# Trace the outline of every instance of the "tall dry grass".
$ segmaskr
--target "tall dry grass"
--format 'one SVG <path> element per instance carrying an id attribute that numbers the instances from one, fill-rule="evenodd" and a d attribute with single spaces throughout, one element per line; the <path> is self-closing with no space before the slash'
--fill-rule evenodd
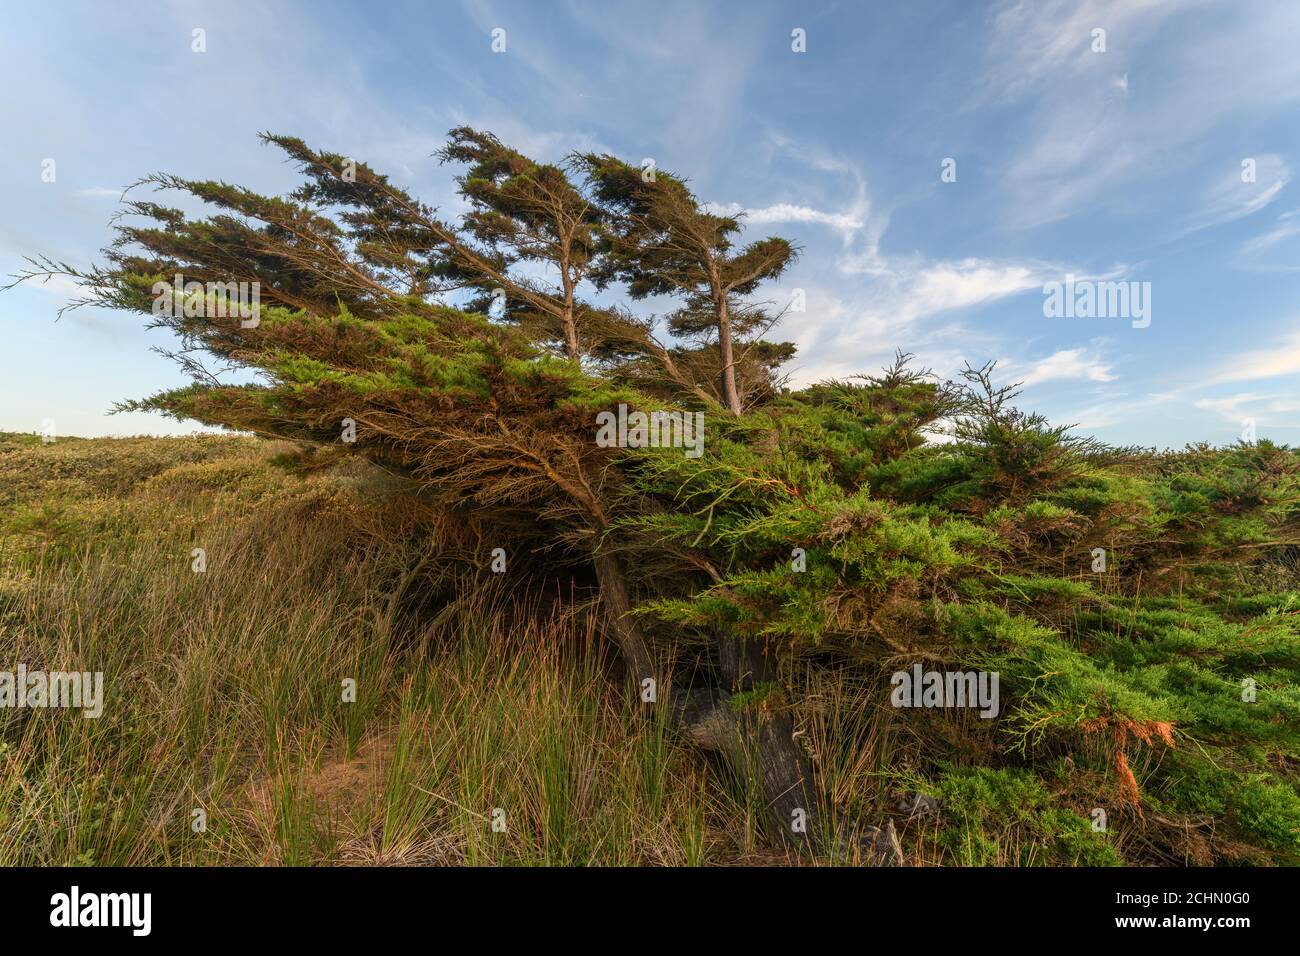
<path id="1" fill-rule="evenodd" d="M 378 498 L 372 477 L 359 474 L 293 478 L 268 464 L 277 447 L 239 438 L 66 441 L 47 446 L 11 438 L 0 440 L 0 493 L 8 507 L 0 528 L 0 668 L 103 672 L 106 698 L 100 719 L 61 709 L 0 709 L 0 864 L 171 865 L 248 864 L 690 865 L 790 861 L 763 846 L 755 793 L 673 738 L 661 723 L 635 716 L 607 672 L 605 644 L 590 609 L 544 610 L 485 582 L 414 616 L 392 595 L 428 551 L 373 535 Z M 834 781 L 846 794 L 866 778 L 861 754 L 840 741 Z M 849 714 L 831 707 L 824 730 L 840 731 Z M 206 571 L 192 571 L 192 549 L 206 551 Z M 355 701 L 344 700 L 344 680 L 355 680 Z"/>

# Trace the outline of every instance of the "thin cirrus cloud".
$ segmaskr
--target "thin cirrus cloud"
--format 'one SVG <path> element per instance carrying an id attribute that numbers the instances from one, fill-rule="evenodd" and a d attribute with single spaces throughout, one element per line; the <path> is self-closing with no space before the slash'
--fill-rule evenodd
<path id="1" fill-rule="evenodd" d="M 799 348 L 799 368 L 793 376 L 796 384 L 859 371 L 889 354 L 901 343 L 943 374 L 953 374 L 972 354 L 977 362 L 1000 349 L 999 335 L 948 322 L 942 335 L 936 335 L 933 319 L 975 309 L 1030 292 L 1040 293 L 1046 282 L 1061 279 L 1071 269 L 1034 259 L 997 259 L 974 256 L 958 258 L 931 257 L 921 253 L 892 253 L 882 245 L 891 217 L 874 211 L 863 171 L 828 151 L 795 144 L 790 138 L 771 133 L 768 142 L 815 173 L 853 181 L 855 195 L 834 213 L 786 201 L 748 208 L 736 203 L 712 203 L 707 207 L 718 214 L 743 215 L 748 225 L 780 223 L 826 227 L 840 236 L 844 248 L 837 257 L 816 256 L 822 267 L 794 282 L 810 285 L 811 315 L 797 328 L 788 328 Z M 1074 378 L 1100 382 L 1112 380 L 1111 367 L 1083 349 L 1065 349 L 1032 366 L 1027 378 L 1035 383 Z M 1037 303 L 1025 311 L 1028 316 L 1042 314 Z M 954 341 L 963 341 L 966 351 L 952 348 Z"/>
<path id="2" fill-rule="evenodd" d="M 1093 0 L 1083 3 L 1007 3 L 992 20 L 988 67 L 977 100 L 1016 106 L 1020 117 L 1010 138 L 1016 145 L 1003 177 L 1006 222 L 1017 228 L 1031 228 L 1102 208 L 1128 210 L 1164 195 L 1160 189 L 1141 191 L 1136 187 L 1162 181 L 1203 161 L 1199 144 L 1225 124 L 1268 112 L 1300 97 L 1300 57 L 1295 56 L 1293 39 L 1300 26 L 1300 6 L 1287 4 L 1255 6 L 1252 16 L 1239 16 L 1231 4 L 1209 0 Z M 1229 196 L 1211 196 L 1211 210 L 1184 230 L 1251 213 L 1273 199 L 1256 190 L 1242 203 Z M 1105 29 L 1106 52 L 1095 52 L 1093 30 Z M 1235 170 L 1244 153 L 1221 163 Z"/>
<path id="3" fill-rule="evenodd" d="M 784 202 L 747 208 L 737 203 L 709 203 L 707 208 L 720 215 L 742 215 L 749 226 L 778 223 L 827 227 L 840 237 L 845 248 L 809 280 L 828 305 L 817 314 L 813 330 L 798 336 L 802 357 L 812 369 L 842 371 L 845 354 L 880 354 L 882 338 L 890 347 L 906 339 L 911 347 L 926 333 L 914 327 L 933 316 L 981 306 L 1030 291 L 1040 291 L 1046 282 L 1062 277 L 1067 269 L 1037 260 L 997 260 L 971 256 L 958 259 L 932 258 L 921 253 L 895 254 L 882 250 L 882 240 L 890 221 L 888 214 L 876 213 L 861 169 L 830 151 L 798 143 L 791 137 L 769 132 L 768 145 L 794 159 L 813 173 L 853 182 L 853 198 L 839 204 L 841 211 L 829 212 L 806 205 Z M 971 342 L 985 348 L 990 342 Z"/>
<path id="4" fill-rule="evenodd" d="M 1193 219 L 1182 231 L 1183 235 L 1247 217 L 1261 211 L 1278 199 L 1292 178 L 1292 172 L 1288 164 L 1278 155 L 1270 153 L 1254 157 L 1244 157 L 1240 168 L 1231 168 L 1218 176 L 1216 181 L 1204 191 Z"/>
<path id="5" fill-rule="evenodd" d="M 933 259 L 920 255 L 891 255 L 882 253 L 878 247 L 840 261 L 840 269 L 847 275 L 869 277 L 872 297 L 877 308 L 888 311 L 903 325 L 945 312 L 984 306 L 1005 298 L 1032 291 L 1040 291 L 1045 283 L 1063 277 L 1067 270 L 1055 265 L 1034 261 L 995 260 L 975 257 L 951 260 Z"/>
<path id="6" fill-rule="evenodd" d="M 1300 374 L 1300 332 L 1290 332 L 1268 347 L 1243 351 L 1230 357 L 1204 379 L 1206 384 L 1218 384 L 1269 379 L 1284 376 Z"/>
<path id="7" fill-rule="evenodd" d="M 809 315 L 796 336 L 802 370 L 795 381 L 806 382 L 830 375 L 860 372 L 902 345 L 941 374 L 951 375 L 967 358 L 977 362 L 1003 349 L 999 334 L 951 320 L 966 310 L 1032 291 L 1039 292 L 1046 276 L 1055 274 L 1051 268 L 1036 264 L 988 262 L 984 260 L 936 261 L 913 256 L 893 257 L 871 254 L 869 262 L 856 262 L 854 269 L 817 282 L 809 293 Z M 1052 378 L 1070 371 L 1058 358 Z M 935 319 L 949 318 L 937 328 Z M 1040 310 L 1036 303 L 1029 312 Z"/>
<path id="8" fill-rule="evenodd" d="M 1119 39 L 1118 49 L 1131 49 L 1134 43 L 1144 42 L 1170 17 L 1205 0 L 1043 0 L 1036 2 L 1010 0 L 1001 4 L 991 18 L 991 42 L 987 48 L 988 69 L 980 95 L 992 99 L 1016 99 L 1039 87 L 1056 84 L 1062 79 L 1086 74 L 1100 65 L 1094 52 L 1094 30 L 1105 30 L 1108 38 Z"/>
<path id="9" fill-rule="evenodd" d="M 981 103 L 996 102 L 1018 106 L 1023 115 L 1016 132 L 1016 152 L 1006 165 L 1003 185 L 1007 198 L 1003 214 L 1009 224 L 1020 229 L 1038 226 L 1071 216 L 1101 198 L 1111 184 L 1138 176 L 1143 170 L 1143 108 L 1130 104 L 1130 83 L 1141 83 L 1135 53 L 1169 18 L 1194 4 L 1180 2 L 1158 3 L 1147 0 L 1061 2 L 1004 4 L 993 18 L 984 81 L 973 94 Z M 1094 51 L 1100 38 L 1106 42 L 1105 52 Z M 1096 30 L 1106 31 L 1103 39 L 1093 35 Z"/>
<path id="10" fill-rule="evenodd" d="M 1263 426 L 1286 424 L 1300 408 L 1300 403 L 1293 397 L 1247 392 L 1216 398 L 1201 398 L 1192 403 L 1195 408 L 1211 413 L 1226 421 Z"/>
<path id="11" fill-rule="evenodd" d="M 1291 240 L 1300 235 L 1300 209 L 1294 209 L 1279 215 L 1270 229 L 1244 242 L 1235 261 L 1242 268 L 1263 271 L 1300 271 L 1300 251 Z"/>

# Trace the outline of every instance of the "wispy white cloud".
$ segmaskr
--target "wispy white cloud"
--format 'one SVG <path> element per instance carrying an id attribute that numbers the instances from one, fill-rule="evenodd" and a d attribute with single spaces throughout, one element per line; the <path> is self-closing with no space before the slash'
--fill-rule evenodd
<path id="1" fill-rule="evenodd" d="M 1036 87 L 1105 68 L 1104 56 L 1131 48 L 1149 36 L 1169 17 L 1205 0 L 1012 0 L 1003 4 L 992 19 L 993 46 L 989 49 L 990 64 L 984 96 L 1013 99 Z M 1093 30 L 1105 30 L 1106 53 L 1095 53 Z"/>
<path id="2" fill-rule="evenodd" d="M 1243 245 L 1242 250 L 1243 255 L 1248 255 L 1260 252 L 1275 245 L 1284 240 L 1300 233 L 1300 209 L 1280 214 L 1274 227 L 1267 232 L 1253 238 Z"/>
<path id="3" fill-rule="evenodd" d="M 1275 201 L 1292 178 L 1292 170 L 1280 156 L 1271 153 L 1247 158 L 1252 164 L 1254 175 L 1247 180 L 1243 178 L 1245 170 L 1239 167 L 1230 168 L 1216 178 L 1215 182 L 1205 189 L 1192 220 L 1182 233 L 1185 234 L 1240 219 L 1260 211 Z"/>
<path id="4" fill-rule="evenodd" d="M 1186 167 L 1212 132 L 1226 122 L 1273 110 L 1300 97 L 1300 57 L 1295 56 L 1293 38 L 1300 27 L 1300 6 L 1286 5 L 1254 7 L 1251 16 L 1231 15 L 1228 5 L 1210 0 L 1060 0 L 1035 2 L 1008 2 L 992 19 L 983 84 L 978 87 L 977 102 L 1017 106 L 1021 111 L 1015 159 L 1004 167 L 1005 215 L 1013 227 L 1038 226 L 1106 205 L 1131 212 L 1133 202 L 1161 195 L 1156 190 L 1135 194 L 1132 189 Z M 1245 215 L 1276 197 L 1259 196 L 1273 184 L 1262 183 L 1246 205 L 1231 203 L 1222 211 Z M 1213 29 L 1191 28 L 1189 14 L 1218 6 L 1221 11 Z M 1105 30 L 1106 52 L 1094 52 L 1093 30 Z"/>
<path id="5" fill-rule="evenodd" d="M 874 294 L 878 307 L 887 311 L 905 324 L 918 319 L 953 310 L 981 306 L 1006 297 L 1042 288 L 1046 282 L 1063 276 L 1066 270 L 1050 264 L 1036 261 L 995 260 L 973 257 L 956 260 L 937 260 L 918 255 L 896 256 L 881 253 L 878 247 L 841 259 L 840 268 L 845 274 L 870 276 L 874 281 Z"/>
<path id="6" fill-rule="evenodd" d="M 1262 271 L 1300 271 L 1300 247 L 1288 241 L 1300 236 L 1300 208 L 1280 215 L 1271 228 L 1244 243 L 1235 260 L 1236 264 L 1244 268 Z M 1284 261 L 1269 261 L 1271 257 L 1280 253 Z M 1288 260 L 1287 252 L 1291 254 Z"/>
<path id="7" fill-rule="evenodd" d="M 895 347 L 903 344 L 923 362 L 950 375 L 968 358 L 981 361 L 998 350 L 998 335 L 962 324 L 962 312 L 1027 293 L 1040 293 L 1046 282 L 1063 279 L 1067 272 L 1087 273 L 1042 260 L 970 256 L 958 258 L 935 257 L 919 252 L 895 253 L 882 244 L 891 216 L 878 210 L 867 188 L 867 178 L 857 166 L 827 150 L 772 133 L 768 142 L 810 169 L 851 184 L 852 196 L 830 212 L 810 205 L 781 202 L 746 209 L 735 203 L 712 208 L 730 214 L 744 212 L 749 224 L 776 222 L 824 226 L 838 231 L 846 246 L 828 269 L 824 259 L 814 277 L 792 281 L 806 290 L 809 312 L 783 331 L 794 337 L 802 364 L 794 379 L 800 382 L 862 371 L 889 359 Z M 1040 379 L 1078 375 L 1102 382 L 1109 369 L 1081 351 L 1056 357 L 1036 373 Z M 1078 370 L 1070 365 L 1070 359 L 1090 364 Z M 949 319 L 938 329 L 935 319 Z M 1028 313 L 1040 314 L 1037 304 Z"/>
<path id="8" fill-rule="evenodd" d="M 1008 371 L 1025 386 L 1029 386 L 1057 380 L 1079 380 L 1104 383 L 1113 381 L 1116 377 L 1113 366 L 1102 358 L 1099 349 L 1080 348 L 1062 349 L 1034 363 L 1026 373 L 1016 374 L 1013 365 Z"/>
<path id="9" fill-rule="evenodd" d="M 1288 334 L 1266 347 L 1248 350 L 1230 356 L 1203 380 L 1208 384 L 1216 384 L 1267 379 L 1282 376 L 1300 374 L 1300 331 Z"/>
<path id="10" fill-rule="evenodd" d="M 826 226 L 838 233 L 846 248 L 853 243 L 859 232 L 871 225 L 874 232 L 883 229 L 885 220 L 875 214 L 864 175 L 857 165 L 814 143 L 797 140 L 774 130 L 768 130 L 764 142 L 765 151 L 769 156 L 776 155 L 787 157 L 808 170 L 821 175 L 800 177 L 805 184 L 819 181 L 849 185 L 850 196 L 846 199 L 838 199 L 832 204 L 837 207 L 827 211 L 808 202 L 780 201 L 766 205 L 747 208 L 736 202 L 706 204 L 707 208 L 724 215 L 744 214 L 747 223 L 755 225 L 778 223 L 813 224 Z"/>
<path id="11" fill-rule="evenodd" d="M 736 203 L 723 204 L 705 203 L 705 209 L 717 215 L 730 216 L 743 215 L 747 224 L 762 225 L 777 223 L 808 223 L 828 226 L 841 234 L 847 241 L 865 225 L 866 204 L 856 204 L 847 212 L 829 212 L 791 203 L 780 203 L 758 208 L 746 208 Z"/>
<path id="12" fill-rule="evenodd" d="M 1252 393 L 1240 393 L 1231 396 L 1216 398 L 1205 398 L 1197 399 L 1192 403 L 1194 407 L 1211 412 L 1226 420 L 1237 420 L 1245 416 L 1242 407 L 1247 404 L 1260 401 L 1264 396 Z"/>
<path id="13" fill-rule="evenodd" d="M 1228 396 L 1198 399 L 1192 403 L 1195 408 L 1208 412 L 1225 421 L 1244 424 L 1248 421 L 1257 427 L 1281 426 L 1288 427 L 1293 425 L 1296 411 L 1300 411 L 1300 402 L 1292 395 L 1267 394 L 1246 392 Z"/>

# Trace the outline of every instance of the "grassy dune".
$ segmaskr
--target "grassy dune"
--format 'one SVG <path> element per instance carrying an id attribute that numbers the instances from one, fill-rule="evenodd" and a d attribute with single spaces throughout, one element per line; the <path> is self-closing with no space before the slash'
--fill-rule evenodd
<path id="1" fill-rule="evenodd" d="M 411 600 L 422 554 L 384 531 L 400 525 L 400 507 L 378 471 L 343 469 L 301 477 L 278 466 L 289 446 L 242 437 L 77 440 L 1 435 L 0 440 L 0 670 L 103 671 L 106 703 L 98 720 L 69 709 L 0 709 L 0 863 L 109 865 L 558 864 L 697 865 L 808 863 L 771 848 L 761 837 L 759 790 L 630 712 L 607 668 L 611 655 L 592 607 L 581 600 L 527 605 L 486 573 L 422 602 Z M 797 724 L 830 799 L 870 818 L 893 815 L 911 865 L 990 865 L 1269 862 L 1257 847 L 1234 841 L 1210 816 L 1196 827 L 1154 813 L 1093 833 L 1084 792 L 1098 783 L 1077 767 L 1074 787 L 973 763 L 942 781 L 910 778 L 905 753 L 921 745 L 888 717 L 881 695 L 832 670 L 809 670 Z M 899 797 L 914 789 L 938 793 L 943 811 L 920 815 L 898 809 Z M 1187 830 L 1185 841 L 1153 852 L 1145 826 Z M 1283 834 L 1291 817 L 1261 801 Z M 198 548 L 206 554 L 206 571 L 192 570 Z"/>
<path id="2" fill-rule="evenodd" d="M 764 859 L 744 789 L 710 786 L 711 766 L 669 740 L 662 728 L 632 722 L 602 670 L 599 636 L 588 612 L 553 618 L 483 600 L 449 605 L 417 625 L 396 615 L 391 593 L 414 556 L 395 551 L 368 530 L 379 479 L 362 474 L 293 478 L 270 463 L 282 447 L 246 438 L 60 440 L 46 446 L 28 435 L 0 440 L 0 493 L 5 504 L 0 547 L 0 660 L 51 670 L 104 671 L 106 704 L 99 720 L 61 709 L 0 710 L 0 864 L 700 864 Z M 206 551 L 207 571 L 192 571 L 193 548 Z M 343 680 L 356 680 L 355 702 L 344 702 Z"/>

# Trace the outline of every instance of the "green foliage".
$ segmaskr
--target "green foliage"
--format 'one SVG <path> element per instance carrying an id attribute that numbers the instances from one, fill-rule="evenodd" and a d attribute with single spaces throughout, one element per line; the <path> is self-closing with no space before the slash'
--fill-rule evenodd
<path id="1" fill-rule="evenodd" d="M 1129 839 L 1107 840 L 1091 832 L 1086 809 L 1104 807 L 1121 837 L 1141 830 L 1141 843 L 1171 862 L 1300 861 L 1296 767 L 1300 749 L 1300 618 L 1296 596 L 1253 568 L 1278 559 L 1297 532 L 1297 454 L 1267 445 L 1130 454 L 1071 440 L 1066 432 L 1011 410 L 985 369 L 972 374 L 977 386 L 922 384 L 902 374 L 901 364 L 881 376 L 790 393 L 760 412 L 712 429 L 708 455 L 696 460 L 657 449 L 634 453 L 627 465 L 638 510 L 622 521 L 650 563 L 666 547 L 712 574 L 650 598 L 640 612 L 689 630 L 722 630 L 771 641 L 794 660 L 848 667 L 874 677 L 884 698 L 888 673 L 921 661 L 937 669 L 998 673 L 1001 713 L 987 722 L 952 709 L 935 712 L 888 709 L 889 720 L 912 746 L 891 761 L 942 783 L 948 822 L 938 842 L 943 853 L 970 865 L 1006 861 L 1007 846 L 1024 844 L 1025 862 L 1106 864 L 1142 860 Z M 955 442 L 927 445 L 919 435 L 943 413 L 959 420 Z M 1199 832 L 1212 812 L 1219 839 L 1194 845 L 1176 829 Z M 1093 547 L 1106 550 L 1106 570 L 1093 570 Z M 1058 780 L 1063 754 L 1073 769 Z"/>
<path id="2" fill-rule="evenodd" d="M 940 775 L 935 791 L 943 803 L 944 823 L 938 843 L 959 865 L 1046 865 L 1116 866 L 1125 862 L 1104 833 L 1094 832 L 1089 818 L 1059 806 L 1039 776 L 1025 770 L 978 768 L 948 768 Z"/>

